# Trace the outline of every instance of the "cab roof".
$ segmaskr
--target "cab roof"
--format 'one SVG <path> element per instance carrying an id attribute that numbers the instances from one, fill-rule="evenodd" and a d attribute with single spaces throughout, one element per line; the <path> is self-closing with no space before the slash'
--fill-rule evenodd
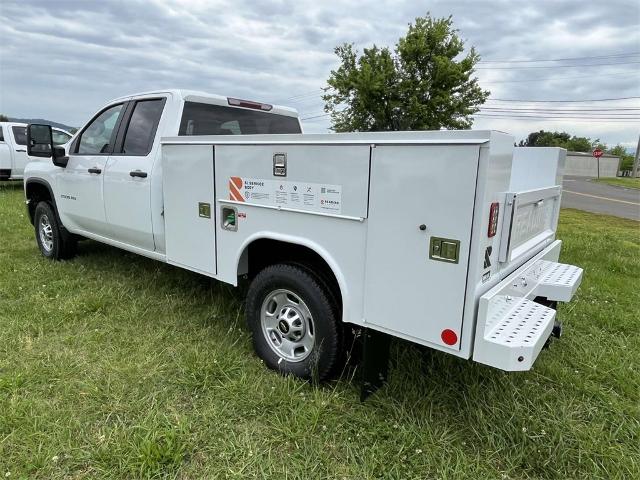
<path id="1" fill-rule="evenodd" d="M 127 100 L 138 97 L 149 96 L 161 94 L 170 94 L 184 101 L 190 101 L 227 106 L 234 108 L 244 108 L 228 104 L 228 99 L 233 97 L 228 97 L 194 90 L 180 89 L 167 89 L 161 90 L 148 91 L 132 94 L 115 99 L 112 101 Z M 265 113 L 273 113 L 281 115 L 289 116 L 298 118 L 298 113 L 296 109 L 280 105 L 270 104 L 273 108 Z M 249 101 L 255 101 L 250 99 L 245 99 Z M 269 103 L 267 102 L 257 102 L 260 103 Z"/>

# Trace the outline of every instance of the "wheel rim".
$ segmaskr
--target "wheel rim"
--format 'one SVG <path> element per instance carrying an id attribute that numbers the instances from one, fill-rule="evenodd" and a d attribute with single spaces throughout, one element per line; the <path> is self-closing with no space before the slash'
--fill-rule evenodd
<path id="1" fill-rule="evenodd" d="M 47 215 L 43 214 L 40 218 L 39 225 L 39 235 L 42 247 L 46 252 L 50 252 L 53 248 L 53 230 L 49 219 Z"/>
<path id="2" fill-rule="evenodd" d="M 315 343 L 313 319 L 309 309 L 303 300 L 291 290 L 279 289 L 271 292 L 266 296 L 261 308 L 261 319 L 262 331 L 269 346 L 281 359 L 291 362 L 299 362 L 308 357 L 312 350 Z"/>

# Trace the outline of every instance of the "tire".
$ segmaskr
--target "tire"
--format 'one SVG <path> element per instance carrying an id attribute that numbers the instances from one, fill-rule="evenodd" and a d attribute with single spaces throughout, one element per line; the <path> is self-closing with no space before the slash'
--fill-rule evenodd
<path id="1" fill-rule="evenodd" d="M 277 264 L 266 267 L 252 280 L 247 296 L 246 308 L 247 324 L 252 334 L 254 350 L 269 368 L 304 379 L 312 378 L 321 381 L 327 379 L 339 362 L 342 346 L 341 337 L 342 330 L 338 324 L 337 307 L 331 303 L 332 295 L 325 285 L 307 270 L 296 265 L 286 264 Z"/>
<path id="2" fill-rule="evenodd" d="M 39 248 L 42 255 L 53 260 L 59 260 L 71 258 L 75 255 L 77 243 L 75 239 L 60 223 L 53 208 L 49 202 L 42 201 L 37 204 L 34 215 L 34 223 L 36 240 Z"/>

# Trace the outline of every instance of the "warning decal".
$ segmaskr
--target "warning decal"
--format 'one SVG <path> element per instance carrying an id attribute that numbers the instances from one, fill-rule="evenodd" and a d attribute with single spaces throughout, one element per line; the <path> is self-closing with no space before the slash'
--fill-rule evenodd
<path id="1" fill-rule="evenodd" d="M 234 177 L 229 178 L 229 199 L 250 204 L 281 207 L 318 212 L 340 214 L 342 209 L 342 186 L 324 184 L 288 181 Z"/>

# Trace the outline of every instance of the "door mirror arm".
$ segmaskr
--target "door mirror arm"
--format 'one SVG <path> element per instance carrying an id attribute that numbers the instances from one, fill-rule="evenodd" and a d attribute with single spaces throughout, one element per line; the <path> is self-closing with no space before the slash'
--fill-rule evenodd
<path id="1" fill-rule="evenodd" d="M 64 168 L 68 165 L 69 158 L 66 154 L 64 147 L 60 146 L 53 146 L 53 155 L 52 160 L 54 165 Z"/>

